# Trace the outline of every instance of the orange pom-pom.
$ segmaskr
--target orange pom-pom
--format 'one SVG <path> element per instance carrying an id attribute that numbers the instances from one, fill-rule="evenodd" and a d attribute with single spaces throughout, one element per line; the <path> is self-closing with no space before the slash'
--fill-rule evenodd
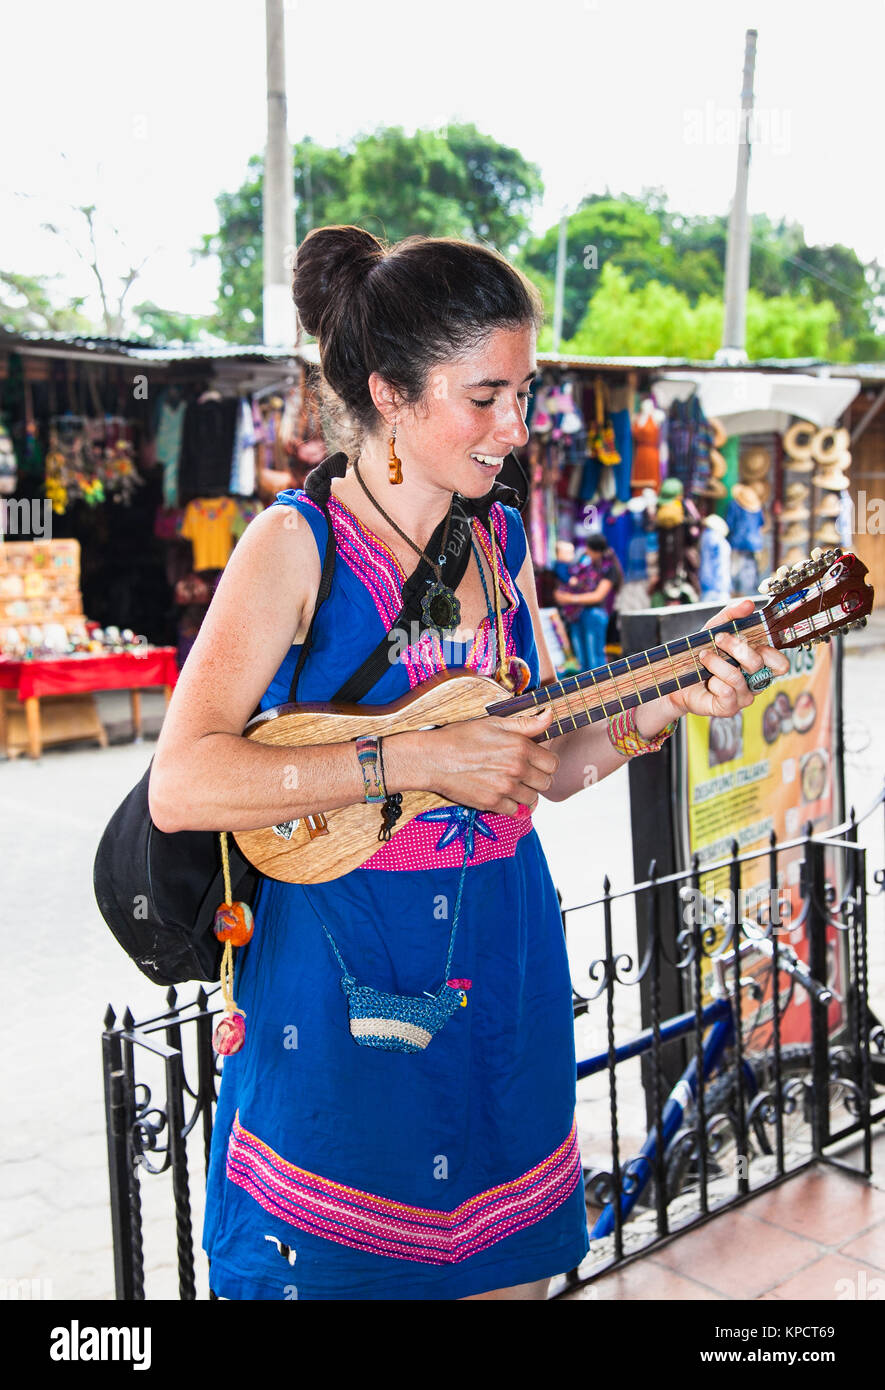
<path id="1" fill-rule="evenodd" d="M 253 935 L 254 925 L 253 915 L 248 904 L 239 900 L 231 904 L 222 904 L 216 912 L 213 925 L 214 934 L 221 943 L 230 942 L 233 947 L 247 945 Z"/>

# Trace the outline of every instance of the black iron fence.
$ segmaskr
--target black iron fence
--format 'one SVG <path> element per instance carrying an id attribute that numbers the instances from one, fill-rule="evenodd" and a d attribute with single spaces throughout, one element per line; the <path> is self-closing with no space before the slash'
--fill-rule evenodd
<path id="1" fill-rule="evenodd" d="M 552 1297 L 568 1293 L 819 1161 L 868 1178 L 872 1163 L 872 1124 L 885 1116 L 885 1032 L 869 1002 L 868 900 L 885 892 L 885 868 L 870 871 L 853 812 L 846 823 L 822 835 L 812 834 L 742 854 L 735 843 L 728 858 L 657 878 L 652 863 L 647 881 L 615 894 L 606 878 L 601 897 L 562 911 L 573 966 L 578 1082 L 578 1115 L 592 1251 L 582 1265 L 553 1283 Z M 120 1021 L 109 1008 L 102 1039 L 116 1298 L 146 1298 L 142 1178 L 168 1172 L 172 1193 L 150 1234 L 175 1251 L 180 1299 L 193 1300 L 207 1280 L 205 1256 L 195 1256 L 196 1206 L 201 1204 L 221 1065 L 210 1045 L 219 990 L 199 988 L 192 1002 L 180 1003 L 175 988 L 167 991 L 166 1009 L 136 1023 L 128 1008 Z M 663 1018 L 661 995 L 672 999 L 674 979 L 684 1008 Z M 885 792 L 863 819 L 882 815 Z"/>

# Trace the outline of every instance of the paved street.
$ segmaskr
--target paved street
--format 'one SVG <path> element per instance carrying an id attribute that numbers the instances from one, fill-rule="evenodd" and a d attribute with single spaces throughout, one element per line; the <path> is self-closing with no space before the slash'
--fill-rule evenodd
<path id="1" fill-rule="evenodd" d="M 4 1137 L 0 1154 L 0 1279 L 41 1278 L 56 1299 L 113 1298 L 113 1283 L 100 1053 L 102 1018 L 109 1002 L 120 1012 L 128 1003 L 137 1017 L 162 1007 L 164 993 L 144 979 L 121 951 L 100 919 L 91 892 L 93 850 L 110 814 L 147 765 L 154 746 L 150 739 L 140 744 L 116 743 L 105 750 L 89 747 L 47 753 L 38 764 L 24 759 L 0 765 L 0 818 L 4 827 L 5 977 Z M 632 867 L 626 775 L 622 773 L 563 805 L 543 804 L 536 821 L 566 905 L 597 895 L 605 871 L 616 889 L 632 882 Z M 861 812 L 875 798 L 885 770 L 885 735 L 879 716 L 885 684 L 885 623 L 861 635 L 846 663 L 847 794 Z M 143 1182 L 149 1296 L 177 1298 L 170 1192 L 165 1178 Z M 885 939 L 881 901 L 874 906 L 870 934 L 870 973 L 874 1003 L 881 1015 L 885 993 Z M 122 737 L 128 715 L 127 696 L 101 696 L 103 718 Z M 588 1098 L 581 1115 L 584 1135 L 597 1126 L 607 1135 L 607 1114 L 598 1096 Z M 604 1033 L 599 1008 L 579 1039 L 579 1050 L 599 1045 Z M 641 1132 L 641 1106 L 624 1095 L 626 1132 Z M 145 696 L 145 727 L 156 730 L 163 709 L 160 697 Z M 882 862 L 882 815 L 861 836 Z M 639 1021 L 636 1001 L 618 1022 L 627 1030 Z M 574 958 L 574 979 L 585 984 L 587 960 Z M 637 1074 L 624 1069 L 621 1085 Z"/>

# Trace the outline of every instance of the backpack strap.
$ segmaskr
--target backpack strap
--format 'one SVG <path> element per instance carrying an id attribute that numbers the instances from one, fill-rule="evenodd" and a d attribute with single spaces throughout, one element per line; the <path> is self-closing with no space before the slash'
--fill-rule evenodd
<path id="1" fill-rule="evenodd" d="M 390 639 L 393 634 L 403 634 L 408 642 L 411 624 L 416 624 L 419 633 L 431 626 L 423 614 L 421 603 L 428 581 L 435 579 L 435 571 L 422 558 L 403 586 L 403 604 L 389 630 L 359 668 L 332 697 L 333 703 L 356 703 L 366 695 L 390 667 Z M 454 592 L 464 575 L 471 555 L 469 519 L 462 515 L 457 517 L 453 510 L 444 574 L 446 582 Z M 429 554 L 439 554 L 445 527 L 444 518 L 427 543 L 426 549 Z"/>
<path id="2" fill-rule="evenodd" d="M 327 507 L 322 507 L 327 527 L 327 538 L 320 580 L 316 597 L 315 605 L 310 624 L 301 647 L 296 663 L 290 687 L 289 698 L 290 703 L 296 702 L 296 689 L 298 680 L 308 653 L 312 644 L 314 625 L 319 609 L 330 593 L 336 558 L 336 543 L 331 520 Z"/>

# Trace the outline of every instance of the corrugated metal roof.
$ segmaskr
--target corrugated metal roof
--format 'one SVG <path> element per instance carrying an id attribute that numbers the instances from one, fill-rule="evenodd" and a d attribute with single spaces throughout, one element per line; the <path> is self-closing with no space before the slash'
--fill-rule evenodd
<path id="1" fill-rule="evenodd" d="M 123 360 L 139 360 L 150 364 L 255 359 L 277 362 L 299 358 L 315 363 L 320 362 L 317 343 L 304 343 L 299 349 L 253 344 L 204 343 L 173 347 L 151 345 L 149 341 L 56 332 L 35 332 L 13 333 L 0 326 L 0 345 L 12 349 L 17 342 L 37 351 L 40 346 L 57 349 L 69 347 L 85 355 L 101 353 L 117 355 Z M 832 363 L 817 358 L 761 359 L 737 365 L 714 361 L 662 356 L 595 356 L 542 352 L 537 355 L 538 366 L 626 371 L 663 371 L 667 370 L 804 372 L 812 374 L 859 378 L 863 381 L 885 381 L 885 362 L 861 363 Z"/>
<path id="2" fill-rule="evenodd" d="M 299 352 L 293 348 L 262 345 L 214 344 L 199 343 L 176 347 L 156 346 L 145 340 L 134 340 L 95 335 L 84 335 L 55 332 L 36 332 L 12 333 L 4 329 L 0 335 L 0 346 L 13 350 L 18 344 L 35 351 L 42 347 L 56 350 L 67 347 L 87 355 L 97 354 L 119 356 L 121 360 L 137 360 L 150 363 L 226 360 L 247 360 L 262 359 L 273 362 L 285 361 L 302 355 L 314 361 L 313 344 L 305 344 Z"/>

